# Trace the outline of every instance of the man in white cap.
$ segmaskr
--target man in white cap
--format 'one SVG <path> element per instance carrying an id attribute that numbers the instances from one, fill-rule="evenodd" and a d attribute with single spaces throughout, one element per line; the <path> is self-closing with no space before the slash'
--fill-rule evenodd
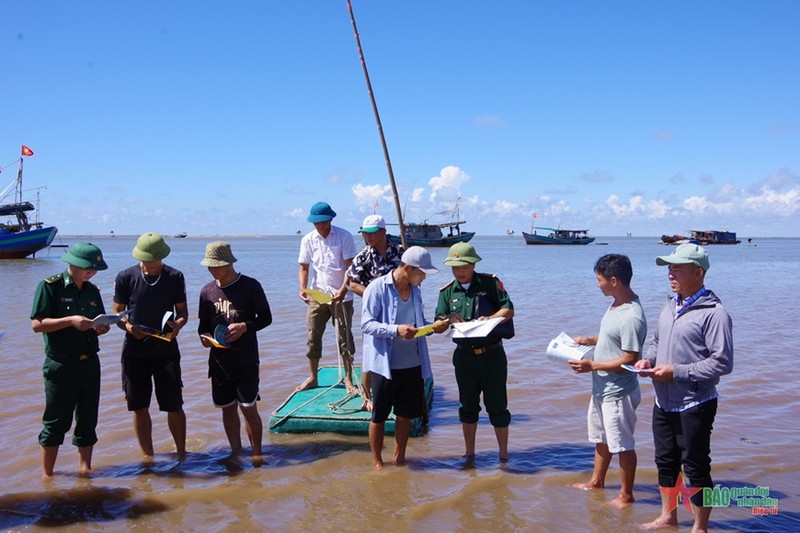
<path id="1" fill-rule="evenodd" d="M 655 401 L 652 420 L 656 461 L 662 505 L 661 514 L 654 521 L 641 525 L 645 530 L 678 526 L 676 489 L 683 493 L 689 490 L 694 508 L 694 533 L 707 531 L 711 508 L 703 506 L 702 487 L 714 487 L 711 476 L 710 439 L 718 402 L 717 384 L 721 376 L 733 370 L 733 352 L 732 321 L 718 297 L 704 286 L 704 278 L 710 266 L 707 250 L 695 244 L 682 244 L 669 255 L 657 257 L 656 264 L 668 266 L 670 286 L 675 295 L 662 308 L 647 355 L 635 364 L 638 369 L 653 369 L 641 375 L 653 378 Z M 688 482 L 681 479 L 681 466 Z"/>
<path id="2" fill-rule="evenodd" d="M 427 324 L 424 315 L 422 295 L 419 286 L 428 274 L 438 273 L 427 250 L 415 245 L 404 252 L 400 265 L 391 272 L 375 280 L 367 286 L 362 307 L 362 329 L 364 336 L 363 371 L 370 374 L 371 390 L 365 392 L 374 402 L 369 430 L 369 438 L 374 468 L 379 469 L 383 467 L 382 453 L 385 422 L 393 408 L 395 415 L 395 441 L 394 464 L 405 465 L 405 453 L 413 419 L 424 415 L 424 381 L 432 376 L 426 337 L 416 337 L 418 329 Z M 440 333 L 447 329 L 448 324 L 444 322 L 433 331 Z"/>
<path id="3" fill-rule="evenodd" d="M 167 422 L 179 456 L 185 456 L 186 420 L 183 404 L 180 352 L 176 337 L 188 320 L 188 312 L 184 274 L 162 262 L 170 254 L 170 248 L 159 234 L 150 232 L 140 236 L 131 254 L 140 263 L 118 273 L 114 285 L 113 313 L 129 310 L 130 314 L 117 325 L 126 332 L 122 350 L 122 381 L 128 410 L 133 412 L 135 435 L 145 458 L 153 458 L 152 423 L 149 411 L 153 387 L 160 411 L 167 413 Z"/>
<path id="4" fill-rule="evenodd" d="M 345 372 L 344 384 L 349 394 L 358 394 L 358 389 L 353 382 L 353 361 L 355 346 L 351 330 L 353 311 L 353 296 L 348 289 L 347 271 L 356 252 L 352 233 L 331 224 L 336 214 L 327 202 L 318 202 L 312 206 L 307 220 L 314 225 L 314 229 L 302 238 L 298 260 L 299 297 L 307 306 L 307 316 L 308 338 L 306 355 L 309 367 L 309 377 L 295 389 L 299 391 L 317 387 L 318 383 L 317 375 L 322 352 L 322 340 L 327 323 L 333 319 L 337 330 L 338 352 L 342 359 Z M 332 297 L 332 302 L 320 303 L 308 295 L 306 289 L 313 289 Z"/>
<path id="5" fill-rule="evenodd" d="M 400 264 L 403 251 L 402 246 L 390 241 L 387 235 L 385 221 L 381 215 L 374 214 L 366 217 L 359 232 L 363 235 L 366 245 L 354 258 L 348 271 L 349 285 L 350 290 L 357 295 L 362 296 L 367 285 L 373 280 L 390 272 Z"/>

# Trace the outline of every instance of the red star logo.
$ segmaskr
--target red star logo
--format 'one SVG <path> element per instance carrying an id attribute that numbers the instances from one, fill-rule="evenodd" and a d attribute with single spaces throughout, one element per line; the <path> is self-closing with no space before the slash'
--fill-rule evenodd
<path id="1" fill-rule="evenodd" d="M 678 497 L 680 497 L 684 506 L 693 513 L 693 507 L 691 503 L 690 498 L 698 492 L 702 491 L 702 487 L 692 488 L 685 485 L 682 473 L 679 472 L 678 478 L 675 484 L 672 488 L 659 487 L 659 490 L 664 494 L 668 495 L 669 499 L 668 506 L 668 512 L 677 509 L 678 505 Z"/>

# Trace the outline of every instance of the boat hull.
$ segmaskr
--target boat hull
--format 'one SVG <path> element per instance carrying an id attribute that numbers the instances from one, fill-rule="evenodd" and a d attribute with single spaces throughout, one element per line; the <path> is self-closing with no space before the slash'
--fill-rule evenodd
<path id="1" fill-rule="evenodd" d="M 58 230 L 56 227 L 44 227 L 44 228 L 4 234 L 0 233 L 0 259 L 18 259 L 27 257 L 50 245 L 55 237 Z"/>
<path id="2" fill-rule="evenodd" d="M 473 238 L 476 232 L 462 232 L 461 234 L 452 236 L 445 236 L 438 238 L 423 238 L 407 237 L 406 242 L 407 246 L 438 247 L 449 247 L 456 243 L 467 242 Z M 397 235 L 388 235 L 389 240 L 397 244 L 401 244 L 401 238 Z"/>
<path id="3" fill-rule="evenodd" d="M 594 242 L 595 238 L 591 237 L 569 239 L 565 239 L 541 235 L 531 234 L 524 232 L 522 234 L 526 244 L 531 245 L 586 245 Z"/>

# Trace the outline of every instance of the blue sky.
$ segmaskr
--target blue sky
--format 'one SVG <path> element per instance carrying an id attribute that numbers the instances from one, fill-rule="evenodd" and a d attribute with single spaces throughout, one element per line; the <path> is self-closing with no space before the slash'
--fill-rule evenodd
<path id="1" fill-rule="evenodd" d="M 459 196 L 466 229 L 485 234 L 529 230 L 535 211 L 538 225 L 589 229 L 596 235 L 662 235 L 694 229 L 729 229 L 743 236 L 799 236 L 800 216 L 800 1 L 684 1 L 396 1 L 354 0 L 353 5 L 406 221 L 443 221 L 434 214 L 453 207 Z M 13 180 L 21 144 L 36 152 L 25 160 L 25 188 L 41 187 L 42 219 L 68 234 L 144 233 L 237 234 L 289 234 L 312 229 L 305 218 L 313 202 L 327 200 L 339 214 L 334 223 L 354 232 L 374 209 L 396 222 L 387 171 L 344 0 L 203 2 L 85 1 L 4 2 L 0 32 L 0 188 Z"/>

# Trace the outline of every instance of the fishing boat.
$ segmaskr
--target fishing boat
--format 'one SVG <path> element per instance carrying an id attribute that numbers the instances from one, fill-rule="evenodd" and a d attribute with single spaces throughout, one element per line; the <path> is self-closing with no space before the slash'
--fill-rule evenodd
<path id="1" fill-rule="evenodd" d="M 174 237 L 175 238 L 185 238 L 189 235 L 185 232 L 180 232 L 182 233 L 175 234 Z"/>
<path id="2" fill-rule="evenodd" d="M 529 245 L 585 245 L 594 242 L 595 237 L 588 237 L 588 229 L 574 230 L 539 227 L 533 227 L 531 233 L 522 232 L 525 243 Z M 547 233 L 539 234 L 539 230 L 543 230 Z"/>
<path id="3" fill-rule="evenodd" d="M 739 244 L 741 241 L 737 237 L 735 232 L 714 230 L 691 230 L 689 238 L 682 235 L 662 235 L 661 242 L 664 244 L 672 244 L 677 245 L 689 243 L 702 245 L 723 244 Z"/>
<path id="4" fill-rule="evenodd" d="M 14 190 L 14 199 L 12 203 L 0 205 L 0 229 L 0 259 L 14 259 L 25 258 L 50 245 L 55 237 L 58 230 L 53 226 L 46 226 L 38 220 L 38 209 L 29 201 L 22 201 L 22 187 L 23 161 L 20 157 L 17 178 L 0 193 L 0 201 L 10 194 L 12 189 Z M 34 221 L 31 221 L 28 215 L 31 211 L 35 213 Z"/>
<path id="5" fill-rule="evenodd" d="M 429 223 L 427 220 L 421 223 L 403 223 L 405 242 L 405 246 L 440 247 L 448 247 L 460 242 L 467 242 L 474 237 L 475 232 L 466 232 L 461 230 L 460 225 L 467 222 L 459 219 L 459 199 L 453 209 L 440 212 L 436 215 L 445 215 L 450 217 L 449 221 L 441 223 Z M 397 244 L 402 244 L 401 236 L 389 234 L 388 239 Z"/>

